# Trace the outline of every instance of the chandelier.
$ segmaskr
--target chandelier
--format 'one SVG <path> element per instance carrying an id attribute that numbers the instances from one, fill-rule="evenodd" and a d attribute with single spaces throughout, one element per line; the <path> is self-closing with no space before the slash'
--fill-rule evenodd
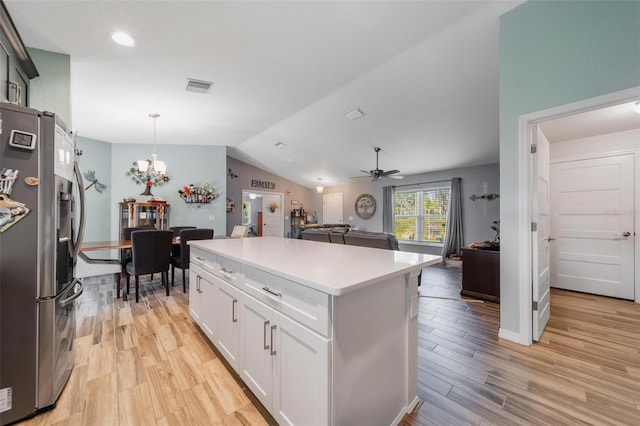
<path id="1" fill-rule="evenodd" d="M 147 195 L 154 196 L 151 192 L 151 187 L 154 185 L 159 186 L 170 180 L 166 173 L 167 168 L 166 163 L 157 159 L 156 146 L 156 120 L 160 115 L 156 113 L 152 113 L 148 116 L 153 119 L 153 140 L 154 144 L 151 159 L 143 160 L 138 160 L 133 163 L 134 167 L 131 168 L 128 173 L 137 184 L 145 184 L 146 187 L 144 192 L 139 195 Z"/>

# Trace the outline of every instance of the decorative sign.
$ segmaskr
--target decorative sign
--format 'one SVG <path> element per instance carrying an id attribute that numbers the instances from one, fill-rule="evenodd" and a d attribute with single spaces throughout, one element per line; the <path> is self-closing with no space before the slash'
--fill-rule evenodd
<path id="1" fill-rule="evenodd" d="M 251 181 L 251 187 L 255 188 L 268 189 L 275 189 L 276 186 L 275 182 L 264 181 L 253 179 Z"/>

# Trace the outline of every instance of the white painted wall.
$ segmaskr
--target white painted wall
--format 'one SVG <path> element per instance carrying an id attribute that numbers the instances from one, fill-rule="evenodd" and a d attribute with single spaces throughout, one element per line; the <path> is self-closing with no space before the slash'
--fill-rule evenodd
<path id="1" fill-rule="evenodd" d="M 626 151 L 640 151 L 640 129 L 634 129 L 620 132 L 560 142 L 552 142 L 550 146 L 550 161 L 555 160 L 615 152 Z"/>

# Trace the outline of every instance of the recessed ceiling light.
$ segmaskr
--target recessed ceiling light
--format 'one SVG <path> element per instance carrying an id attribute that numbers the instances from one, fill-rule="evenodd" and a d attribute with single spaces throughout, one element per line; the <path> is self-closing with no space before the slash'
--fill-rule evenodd
<path id="1" fill-rule="evenodd" d="M 345 114 L 345 115 L 348 119 L 353 121 L 354 120 L 364 117 L 364 115 L 365 115 L 363 111 L 357 108 L 355 109 L 350 111 L 346 113 Z"/>
<path id="2" fill-rule="evenodd" d="M 112 34 L 112 38 L 115 42 L 124 46 L 130 47 L 134 46 L 135 43 L 133 38 L 127 34 L 122 32 L 115 32 Z"/>

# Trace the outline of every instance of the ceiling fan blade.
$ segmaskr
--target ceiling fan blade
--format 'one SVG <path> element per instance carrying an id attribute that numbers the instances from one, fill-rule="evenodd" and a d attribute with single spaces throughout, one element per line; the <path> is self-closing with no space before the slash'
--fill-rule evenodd
<path id="1" fill-rule="evenodd" d="M 360 170 L 360 172 L 365 173 L 369 175 L 373 175 L 372 174 L 370 171 Z"/>
<path id="2" fill-rule="evenodd" d="M 401 175 L 389 175 L 391 176 L 386 176 L 387 178 L 396 179 L 402 179 L 405 177 Z"/>
<path id="3" fill-rule="evenodd" d="M 401 171 L 393 169 L 395 170 L 386 171 L 382 171 L 380 174 L 383 176 L 387 176 L 393 174 L 399 173 Z"/>

